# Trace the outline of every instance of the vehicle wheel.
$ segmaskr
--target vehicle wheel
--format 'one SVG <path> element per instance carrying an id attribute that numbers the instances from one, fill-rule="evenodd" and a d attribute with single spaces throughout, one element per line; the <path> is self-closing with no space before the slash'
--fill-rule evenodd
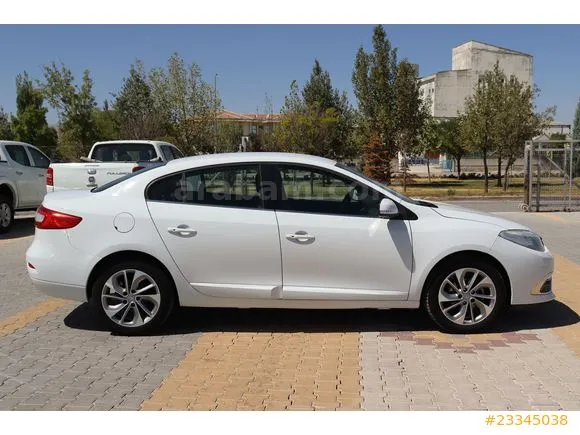
<path id="1" fill-rule="evenodd" d="M 440 328 L 448 332 L 457 333 L 469 333 L 481 331 L 488 327 L 502 310 L 506 300 L 507 292 L 506 285 L 500 273 L 493 265 L 476 258 L 471 259 L 467 258 L 459 261 L 450 262 L 441 267 L 425 292 L 423 301 L 426 311 Z"/>
<path id="2" fill-rule="evenodd" d="M 0 234 L 8 232 L 12 227 L 14 222 L 14 209 L 12 203 L 6 196 L 0 195 Z"/>
<path id="3" fill-rule="evenodd" d="M 171 280 L 163 270 L 152 264 L 140 261 L 129 261 L 107 267 L 98 277 L 93 284 L 91 295 L 91 303 L 98 314 L 110 327 L 114 331 L 129 335 L 139 335 L 149 333 L 157 329 L 164 323 L 171 313 L 175 305 L 175 292 Z"/>

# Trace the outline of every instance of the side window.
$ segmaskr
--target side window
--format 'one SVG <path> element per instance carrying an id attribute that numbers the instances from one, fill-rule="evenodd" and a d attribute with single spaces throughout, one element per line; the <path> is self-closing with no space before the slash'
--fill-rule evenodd
<path id="1" fill-rule="evenodd" d="M 6 150 L 11 159 L 23 166 L 31 166 L 30 161 L 23 145 L 5 145 Z"/>
<path id="2" fill-rule="evenodd" d="M 172 148 L 166 145 L 161 146 L 161 148 L 163 155 L 163 156 L 166 161 L 170 161 L 174 159 L 174 156 L 172 152 Z"/>
<path id="3" fill-rule="evenodd" d="M 253 208 L 262 208 L 262 201 L 257 191 L 256 184 L 258 173 L 258 165 L 238 165 L 230 166 L 215 167 L 189 171 L 163 178 L 153 183 L 148 189 L 147 198 L 151 200 L 228 207 Z"/>
<path id="4" fill-rule="evenodd" d="M 182 152 L 178 149 L 174 147 L 170 147 L 172 151 L 174 159 L 183 158 L 183 156 Z"/>
<path id="5" fill-rule="evenodd" d="M 33 165 L 34 167 L 43 168 L 48 168 L 51 162 L 49 158 L 45 155 L 36 149 L 31 147 L 27 147 L 32 157 L 33 161 Z"/>
<path id="6" fill-rule="evenodd" d="M 382 197 L 378 192 L 347 177 L 322 169 L 293 165 L 263 165 L 276 169 L 272 174 L 271 170 L 263 169 L 264 177 L 269 175 L 272 183 L 281 184 L 282 188 L 273 195 L 269 205 L 279 210 L 313 213 L 375 217 L 379 216 L 379 204 Z"/>

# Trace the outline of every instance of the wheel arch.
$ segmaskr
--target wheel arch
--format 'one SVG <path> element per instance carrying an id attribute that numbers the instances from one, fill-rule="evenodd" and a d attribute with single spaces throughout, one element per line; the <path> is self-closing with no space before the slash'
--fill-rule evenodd
<path id="1" fill-rule="evenodd" d="M 7 197 L 11 200 L 13 209 L 16 209 L 17 205 L 17 196 L 15 191 L 13 187 L 8 183 L 3 183 L 1 184 L 0 185 L 0 195 L 3 195 Z"/>
<path id="2" fill-rule="evenodd" d="M 439 260 L 431 269 L 422 285 L 421 292 L 421 306 L 424 306 L 424 297 L 430 283 L 440 268 L 458 259 L 464 260 L 467 257 L 478 259 L 490 263 L 497 268 L 505 283 L 507 292 L 506 299 L 506 304 L 511 304 L 511 283 L 507 271 L 500 261 L 488 253 L 474 250 L 464 250 L 452 253 Z"/>
<path id="3" fill-rule="evenodd" d="M 166 266 L 162 262 L 152 255 L 140 251 L 130 250 L 125 250 L 112 253 L 101 259 L 92 269 L 87 280 L 86 293 L 87 301 L 90 301 L 92 294 L 92 287 L 100 272 L 112 265 L 123 261 L 134 260 L 147 262 L 155 265 L 161 269 L 168 277 L 172 285 L 177 304 L 180 305 L 179 296 L 174 278 Z"/>

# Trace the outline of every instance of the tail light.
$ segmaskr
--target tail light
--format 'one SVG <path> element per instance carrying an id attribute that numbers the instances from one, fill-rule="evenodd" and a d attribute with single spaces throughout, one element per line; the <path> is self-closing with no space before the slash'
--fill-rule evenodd
<path id="1" fill-rule="evenodd" d="M 138 171 L 145 168 L 143 167 L 145 166 L 135 166 L 132 170 L 133 173 Z"/>
<path id="2" fill-rule="evenodd" d="M 43 206 L 40 206 L 37 211 L 35 217 L 35 227 L 39 229 L 69 229 L 75 227 L 82 221 L 81 217 L 76 216 L 52 210 L 48 209 Z"/>
<path id="3" fill-rule="evenodd" d="M 54 177 L 53 168 L 49 167 L 47 170 L 46 177 L 46 185 L 49 186 L 54 186 Z"/>

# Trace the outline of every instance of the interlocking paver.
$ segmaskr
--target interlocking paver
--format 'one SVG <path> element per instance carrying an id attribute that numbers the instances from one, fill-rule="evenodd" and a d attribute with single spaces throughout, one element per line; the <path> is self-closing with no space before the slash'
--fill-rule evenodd
<path id="1" fill-rule="evenodd" d="M 516 214 L 507 218 L 519 218 L 532 227 L 537 224 L 556 257 L 555 289 L 559 302 L 539 308 L 514 309 L 505 321 L 506 328 L 498 332 L 474 335 L 448 335 L 432 330 L 432 325 L 420 322 L 420 316 L 386 312 L 369 314 L 349 314 L 349 327 L 360 321 L 363 332 L 344 332 L 341 321 L 323 329 L 335 332 L 298 332 L 293 325 L 289 332 L 265 329 L 246 314 L 239 333 L 223 327 L 219 321 L 211 321 L 209 331 L 202 334 L 183 332 L 151 337 L 125 337 L 112 335 L 86 319 L 90 316 L 85 307 L 48 298 L 36 291 L 28 280 L 23 255 L 31 239 L 0 240 L 0 295 L 4 299 L 0 311 L 0 409 L 46 410 L 217 409 L 221 410 L 282 409 L 464 410 L 469 409 L 525 410 L 540 409 L 580 409 L 580 325 L 572 312 L 580 313 L 580 295 L 577 287 L 580 271 L 577 257 L 570 256 L 578 242 L 567 229 L 550 232 L 554 224 L 544 217 Z M 333 319 L 333 313 L 316 312 L 316 318 Z M 391 315 L 399 320 L 388 324 Z M 301 314 L 306 318 L 315 318 L 312 314 Z M 566 254 L 573 262 L 557 254 Z"/>
<path id="2" fill-rule="evenodd" d="M 142 406 L 142 409 L 229 409 L 283 409 L 360 409 L 359 393 L 360 385 L 358 358 L 358 333 L 324 333 L 316 334 L 294 333 L 232 333 L 207 333 L 199 339 L 197 344 L 182 362 Z M 358 394 L 354 398 L 351 394 L 353 389 Z M 188 391 L 198 391 L 195 396 Z"/>

